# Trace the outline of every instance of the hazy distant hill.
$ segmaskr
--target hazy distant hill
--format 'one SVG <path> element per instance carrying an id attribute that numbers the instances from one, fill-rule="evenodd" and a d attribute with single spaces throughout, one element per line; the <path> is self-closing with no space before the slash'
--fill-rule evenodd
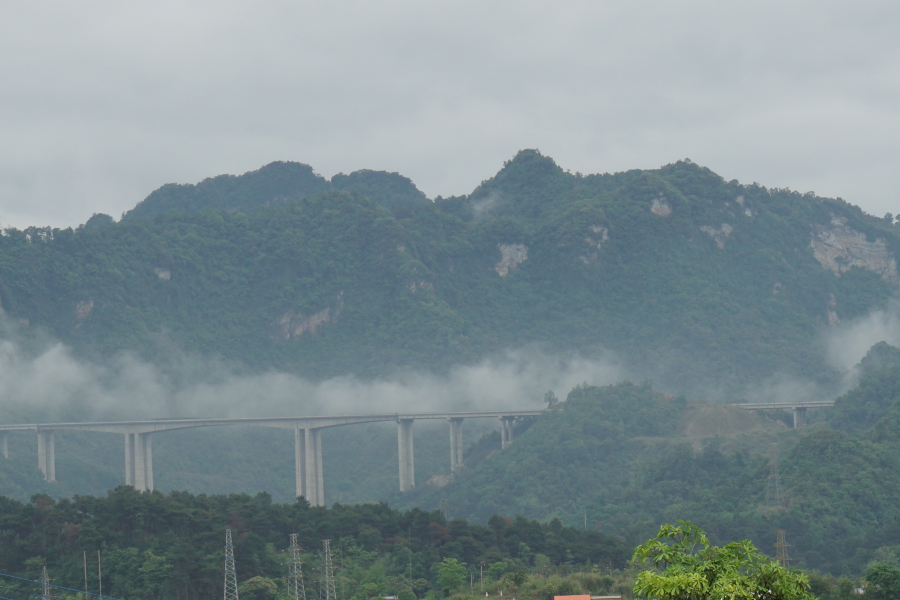
<path id="1" fill-rule="evenodd" d="M 152 360 L 162 337 L 184 350 L 222 356 L 256 368 L 272 367 L 313 376 L 353 373 L 369 376 L 407 367 L 440 370 L 512 347 L 538 343 L 550 351 L 615 352 L 637 377 L 650 377 L 667 391 L 726 395 L 779 371 L 826 381 L 835 375 L 811 342 L 830 325 L 879 307 L 895 294 L 898 285 L 896 225 L 867 215 L 846 202 L 729 181 L 687 160 L 657 170 L 585 176 L 564 171 L 550 158 L 524 150 L 468 196 L 428 201 L 408 179 L 396 174 L 361 171 L 324 180 L 305 165 L 278 162 L 239 177 L 221 176 L 193 185 L 165 185 L 116 222 L 98 217 L 77 230 L 8 230 L 0 239 L 0 300 L 6 315 L 29 331 L 44 330 L 81 350 L 107 353 L 133 348 Z"/>

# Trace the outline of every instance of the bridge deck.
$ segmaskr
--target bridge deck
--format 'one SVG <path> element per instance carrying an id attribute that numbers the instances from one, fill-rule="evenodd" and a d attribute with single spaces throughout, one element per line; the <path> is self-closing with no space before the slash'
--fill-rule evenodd
<path id="1" fill-rule="evenodd" d="M 322 428 L 373 422 L 432 419 L 508 418 L 540 415 L 545 411 L 538 410 L 500 411 L 440 412 L 418 413 L 389 413 L 369 415 L 319 416 L 305 417 L 231 418 L 209 419 L 172 419 L 105 422 L 20 424 L 0 425 L 0 431 L 30 431 L 75 430 L 100 432 L 121 433 L 125 431 L 146 433 L 189 428 L 244 425 L 293 429 L 297 427 L 303 429 Z"/>

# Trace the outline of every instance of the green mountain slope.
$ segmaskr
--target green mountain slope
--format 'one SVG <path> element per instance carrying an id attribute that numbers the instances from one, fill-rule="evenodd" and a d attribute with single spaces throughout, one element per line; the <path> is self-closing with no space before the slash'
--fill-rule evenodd
<path id="1" fill-rule="evenodd" d="M 587 386 L 575 388 L 552 415 L 521 426 L 512 448 L 485 456 L 476 445 L 466 458 L 467 467 L 444 488 L 425 487 L 393 500 L 401 506 L 436 506 L 441 501 L 457 516 L 481 521 L 498 511 L 541 519 L 558 518 L 575 526 L 586 521 L 590 527 L 640 540 L 652 534 L 663 523 L 686 518 L 704 527 L 718 540 L 750 538 L 761 548 L 772 547 L 775 529 L 786 529 L 794 556 L 804 566 L 837 574 L 861 572 L 876 552 L 900 552 L 900 444 L 897 433 L 900 422 L 900 362 L 887 362 L 862 377 L 859 386 L 838 399 L 834 409 L 819 409 L 818 420 L 808 429 L 790 430 L 773 415 L 754 415 L 729 407 L 703 405 L 656 392 L 646 385 L 624 384 L 602 388 Z M 785 505 L 773 508 L 771 473 L 772 449 L 776 450 Z M 883 344 L 870 351 L 867 362 L 886 352 Z"/>
<path id="2" fill-rule="evenodd" d="M 748 383 L 782 372 L 830 382 L 836 374 L 816 348 L 817 335 L 831 324 L 880 307 L 896 293 L 898 239 L 894 226 L 842 201 L 729 182 L 690 161 L 655 170 L 606 175 L 571 174 L 535 151 L 523 151 L 469 196 L 428 201 L 401 175 L 361 171 L 326 182 L 304 165 L 278 162 L 241 177 L 221 176 L 193 186 L 163 186 L 117 223 L 97 221 L 76 230 L 8 230 L 0 239 L 0 301 L 7 316 L 31 330 L 45 330 L 81 351 L 108 354 L 130 348 L 153 360 L 161 337 L 186 351 L 221 356 L 256 369 L 275 368 L 321 378 L 350 372 L 371 377 L 403 368 L 438 370 L 478 360 L 508 348 L 537 343 L 553 351 L 593 353 L 611 349 L 637 376 L 649 376 L 669 390 L 703 394 L 739 394 Z"/>

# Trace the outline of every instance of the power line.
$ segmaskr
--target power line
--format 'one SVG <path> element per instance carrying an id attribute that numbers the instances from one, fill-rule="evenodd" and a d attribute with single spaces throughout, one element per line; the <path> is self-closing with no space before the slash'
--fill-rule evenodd
<path id="1" fill-rule="evenodd" d="M 99 598 L 107 598 L 111 600 L 122 600 L 122 599 L 110 596 L 106 596 L 99 594 L 58 585 L 52 584 L 47 584 L 52 588 L 60 589 L 75 592 L 81 594 L 85 594 Z M 43 581 L 34 580 L 4 573 L 0 573 L 0 577 L 7 577 L 9 578 L 41 585 L 43 585 Z"/>
<path id="2" fill-rule="evenodd" d="M 0 589 L 7 589 L 17 593 L 21 593 L 38 598 L 45 598 L 49 600 L 65 600 L 60 598 L 52 596 L 33 593 L 13 587 L 0 585 Z"/>

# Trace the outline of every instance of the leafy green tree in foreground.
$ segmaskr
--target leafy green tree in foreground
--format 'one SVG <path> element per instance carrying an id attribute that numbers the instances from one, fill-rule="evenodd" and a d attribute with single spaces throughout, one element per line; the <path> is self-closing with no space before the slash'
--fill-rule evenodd
<path id="1" fill-rule="evenodd" d="M 865 575 L 866 587 L 865 597 L 875 600 L 900 600 L 900 569 L 890 564 L 881 563 L 870 566 L 867 570 Z"/>
<path id="2" fill-rule="evenodd" d="M 460 563 L 456 558 L 445 558 L 438 566 L 438 584 L 448 596 L 458 590 L 465 583 L 466 567 L 465 563 Z"/>
<path id="3" fill-rule="evenodd" d="M 705 599 L 754 600 L 812 600 L 808 578 L 800 572 L 783 567 L 758 551 L 748 540 L 730 543 L 722 547 L 711 546 L 704 531 L 686 521 L 679 521 L 677 525 L 663 525 L 657 536 L 636 548 L 632 561 L 638 565 L 651 561 L 656 569 L 640 572 L 634 586 L 635 595 L 654 600 L 701 600 Z"/>

